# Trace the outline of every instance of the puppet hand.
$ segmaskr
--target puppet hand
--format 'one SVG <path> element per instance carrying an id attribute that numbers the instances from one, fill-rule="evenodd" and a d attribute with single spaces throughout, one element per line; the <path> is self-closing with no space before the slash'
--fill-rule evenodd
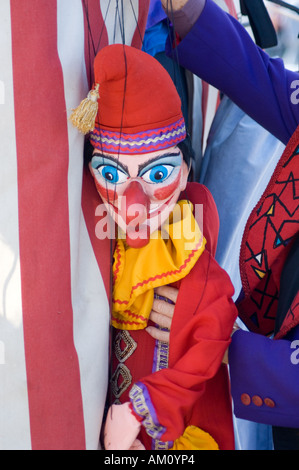
<path id="1" fill-rule="evenodd" d="M 147 326 L 146 330 L 153 338 L 161 341 L 169 343 L 169 339 L 170 335 L 169 330 L 170 330 L 176 302 L 178 294 L 178 289 L 170 286 L 162 286 L 154 290 L 156 295 L 166 298 L 164 300 L 160 298 L 154 298 L 152 310 L 150 316 L 150 320 L 157 324 L 161 328 L 167 329 L 169 331 L 164 331 L 158 328 L 151 326 Z"/>
<path id="2" fill-rule="evenodd" d="M 225 352 L 222 362 L 227 365 L 229 364 L 229 354 L 228 356 L 229 346 Z M 236 322 L 235 322 L 232 330 L 231 337 L 232 337 L 235 332 L 240 329 L 240 328 Z"/>
<path id="3" fill-rule="evenodd" d="M 136 444 L 135 440 L 140 430 L 141 424 L 135 417 L 131 411 L 129 402 L 119 405 L 113 405 L 109 408 L 104 432 L 104 444 L 105 450 L 129 450 L 133 444 Z"/>
<path id="4" fill-rule="evenodd" d="M 229 362 L 228 357 L 228 347 L 227 350 L 225 352 L 224 356 L 222 360 L 222 363 L 228 365 Z"/>
<path id="5" fill-rule="evenodd" d="M 144 446 L 139 439 L 136 439 L 132 445 L 129 450 L 133 451 L 136 450 L 145 450 L 145 447 Z"/>
<path id="6" fill-rule="evenodd" d="M 179 10 L 186 4 L 188 0 L 161 0 L 161 2 L 163 6 L 166 11 L 175 11 Z"/>

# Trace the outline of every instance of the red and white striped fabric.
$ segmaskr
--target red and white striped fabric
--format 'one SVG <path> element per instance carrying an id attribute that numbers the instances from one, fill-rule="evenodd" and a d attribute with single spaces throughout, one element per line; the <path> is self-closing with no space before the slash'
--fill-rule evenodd
<path id="1" fill-rule="evenodd" d="M 200 94 L 202 119 L 200 120 L 202 128 L 200 133 L 201 141 L 199 141 L 198 132 L 195 131 L 195 135 L 194 148 L 202 148 L 202 154 L 204 152 L 210 128 L 220 101 L 219 91 L 205 82 L 195 77 L 195 90 Z M 215 3 L 225 11 L 237 19 L 240 8 L 239 0 L 214 0 Z M 198 122 L 198 118 L 197 115 L 198 111 L 195 106 L 194 123 Z"/>
<path id="2" fill-rule="evenodd" d="M 90 85 L 88 79 L 92 58 L 87 48 L 91 36 L 84 17 L 84 2 L 78 0 L 0 0 L 0 157 L 1 161 L 0 186 L 0 449 L 97 449 L 106 394 L 108 370 L 109 318 L 109 302 L 110 256 L 109 241 L 95 239 L 95 210 L 98 200 L 92 183 L 87 174 L 83 177 L 83 137 L 67 122 L 69 112 L 85 97 Z M 110 42 L 122 42 L 114 37 L 109 26 L 99 41 L 99 34 L 109 1 L 88 0 L 89 26 L 98 48 Z M 148 1 L 137 0 L 125 3 L 126 43 L 138 42 L 135 17 L 128 9 L 133 4 L 135 13 L 145 24 L 148 6 Z M 111 2 L 111 9 L 107 16 L 106 24 L 114 27 L 115 0 Z"/>

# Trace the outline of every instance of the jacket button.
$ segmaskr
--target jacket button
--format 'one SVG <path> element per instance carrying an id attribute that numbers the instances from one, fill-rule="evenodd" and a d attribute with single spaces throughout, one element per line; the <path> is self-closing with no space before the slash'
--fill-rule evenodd
<path id="1" fill-rule="evenodd" d="M 264 404 L 268 407 L 273 408 L 275 407 L 275 403 L 272 399 L 268 398 L 265 398 L 264 400 Z"/>
<path id="2" fill-rule="evenodd" d="M 243 393 L 241 396 L 241 400 L 242 404 L 246 406 L 250 405 L 251 401 L 251 400 L 250 396 L 246 393 Z"/>
<path id="3" fill-rule="evenodd" d="M 252 397 L 252 401 L 254 405 L 259 407 L 263 405 L 263 401 L 261 397 L 257 395 L 256 395 Z"/>

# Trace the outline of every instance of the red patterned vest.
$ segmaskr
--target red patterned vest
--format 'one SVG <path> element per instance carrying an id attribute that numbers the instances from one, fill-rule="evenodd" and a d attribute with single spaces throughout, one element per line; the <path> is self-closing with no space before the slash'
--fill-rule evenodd
<path id="1" fill-rule="evenodd" d="M 240 255 L 240 268 L 244 297 L 238 304 L 239 315 L 249 330 L 266 336 L 273 334 L 279 294 L 280 278 L 283 266 L 292 245 L 299 231 L 299 125 L 287 146 L 264 193 L 248 219 L 243 236 Z M 285 335 L 288 331 L 299 323 L 299 295 L 297 294 L 276 337 L 279 338 Z"/>

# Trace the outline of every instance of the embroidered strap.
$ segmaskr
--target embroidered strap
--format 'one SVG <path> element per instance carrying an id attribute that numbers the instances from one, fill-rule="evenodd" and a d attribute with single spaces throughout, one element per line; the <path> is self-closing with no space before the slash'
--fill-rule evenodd
<path id="1" fill-rule="evenodd" d="M 148 435 L 153 439 L 159 439 L 165 431 L 166 429 L 162 426 L 159 423 L 147 389 L 141 382 L 137 382 L 132 388 L 129 394 L 134 411 L 143 419 L 142 423 L 145 428 Z"/>

